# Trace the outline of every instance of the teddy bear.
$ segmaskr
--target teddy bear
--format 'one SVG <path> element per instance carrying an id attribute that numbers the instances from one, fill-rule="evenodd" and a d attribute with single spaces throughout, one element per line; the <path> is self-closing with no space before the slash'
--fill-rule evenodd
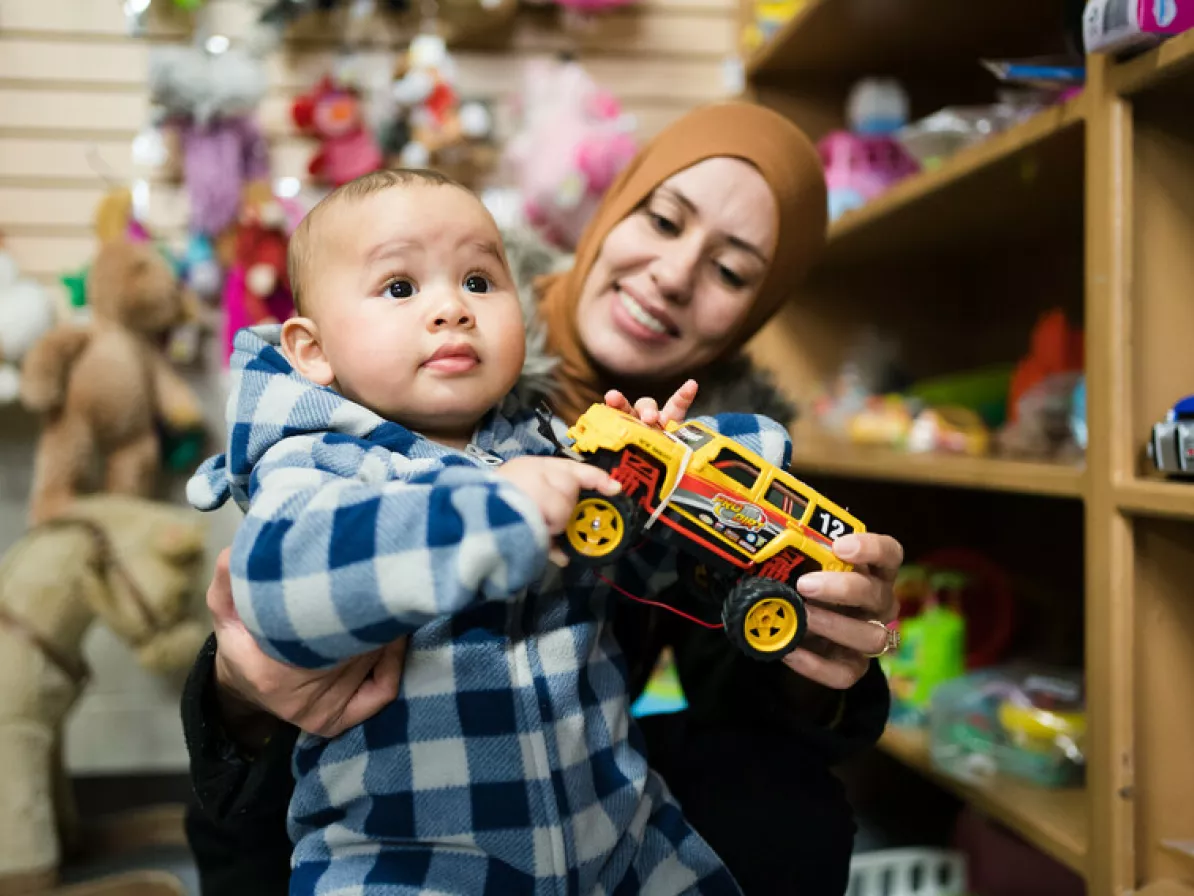
<path id="1" fill-rule="evenodd" d="M 31 529 L 0 558 L 0 763 L 5 771 L 0 777 L 0 895 L 43 893 L 55 884 L 62 858 L 84 845 L 62 763 L 63 721 L 86 686 L 90 674 L 82 652 L 83 636 L 99 620 L 134 652 L 140 666 L 156 674 L 181 674 L 193 661 L 209 629 L 192 618 L 206 572 L 207 523 L 184 507 L 125 495 L 94 495 L 79 498 L 59 516 Z"/>
<path id="2" fill-rule="evenodd" d="M 3 240 L 0 234 L 0 404 L 9 404 L 18 399 L 20 379 L 19 365 L 23 357 L 34 342 L 53 327 L 56 317 L 54 304 L 47 290 L 34 280 L 22 278 L 11 255 L 3 250 Z"/>
<path id="3" fill-rule="evenodd" d="M 166 360 L 161 346 L 172 330 L 194 312 L 170 262 L 150 243 L 115 238 L 103 242 L 87 274 L 86 291 L 92 318 L 88 324 L 60 323 L 30 348 L 23 361 L 20 401 L 43 419 L 36 451 L 28 516 L 31 525 L 40 523 L 58 514 L 82 489 L 97 458 L 105 469 L 105 491 L 147 496 L 154 490 L 161 457 L 159 426 L 172 433 L 202 430 L 202 408 L 197 396 Z"/>

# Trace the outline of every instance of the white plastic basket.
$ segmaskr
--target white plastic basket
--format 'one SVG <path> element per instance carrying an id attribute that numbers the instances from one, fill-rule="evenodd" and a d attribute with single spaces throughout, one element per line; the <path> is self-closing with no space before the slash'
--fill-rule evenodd
<path id="1" fill-rule="evenodd" d="M 967 884 L 967 868 L 964 854 L 954 851 L 926 848 L 903 848 L 877 851 L 855 855 L 851 860 L 850 875 L 846 896 L 965 896 Z"/>

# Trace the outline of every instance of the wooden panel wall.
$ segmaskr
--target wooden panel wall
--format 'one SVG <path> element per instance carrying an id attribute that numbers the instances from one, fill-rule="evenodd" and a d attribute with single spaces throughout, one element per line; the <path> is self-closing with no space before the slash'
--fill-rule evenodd
<path id="1" fill-rule="evenodd" d="M 118 178 L 142 177 L 150 181 L 150 223 L 166 237 L 182 236 L 187 214 L 184 195 L 156 172 L 134 169 L 131 141 L 147 122 L 146 60 L 152 44 L 189 40 L 182 26 L 155 24 L 147 37 L 129 37 L 119 0 L 0 0 L 0 229 L 23 271 L 57 288 L 57 276 L 86 262 L 94 250 L 91 215 L 106 186 L 88 158 L 93 150 Z M 565 37 L 549 9 L 523 8 L 502 36 L 485 49 L 457 53 L 463 95 L 498 100 L 519 86 L 522 60 L 564 49 L 574 50 L 592 75 L 619 97 L 646 137 L 691 106 L 736 90 L 722 74 L 736 47 L 734 0 L 639 0 L 638 7 L 611 12 L 583 36 Z M 95 629 L 86 648 L 97 677 L 70 721 L 67 762 L 76 773 L 185 770 L 185 755 L 178 720 L 176 686 L 146 676 L 106 631 Z M 307 27 L 298 29 L 297 40 L 268 60 L 272 88 L 258 115 L 271 140 L 274 177 L 303 177 L 312 145 L 294 135 L 288 117 L 291 97 L 313 83 L 335 57 L 336 46 Z M 8 547 L 22 532 L 35 422 L 12 408 L 0 410 L 0 551 Z M 239 0 L 208 0 L 209 25 L 235 39 L 250 23 L 254 8 Z M 227 543 L 237 519 L 235 508 L 225 508 L 213 521 L 211 552 Z M 222 413 L 221 388 L 216 378 L 200 384 L 214 423 Z M 181 500 L 181 481 L 172 492 Z"/>

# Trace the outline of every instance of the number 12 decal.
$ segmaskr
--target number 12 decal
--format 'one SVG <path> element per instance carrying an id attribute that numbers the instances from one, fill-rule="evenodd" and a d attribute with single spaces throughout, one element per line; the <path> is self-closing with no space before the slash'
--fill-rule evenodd
<path id="1" fill-rule="evenodd" d="M 843 521 L 827 510 L 817 509 L 814 514 L 814 522 L 817 529 L 831 540 L 835 541 L 850 530 Z"/>

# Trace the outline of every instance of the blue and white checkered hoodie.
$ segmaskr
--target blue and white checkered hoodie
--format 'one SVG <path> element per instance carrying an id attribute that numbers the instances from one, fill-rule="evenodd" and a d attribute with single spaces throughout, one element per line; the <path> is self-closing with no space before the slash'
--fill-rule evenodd
<path id="1" fill-rule="evenodd" d="M 630 717 L 624 661 L 607 623 L 616 598 L 595 573 L 548 565 L 546 525 L 533 502 L 479 458 L 432 442 L 298 375 L 277 348 L 278 327 L 261 327 L 236 336 L 227 452 L 205 461 L 187 486 L 190 503 L 207 511 L 232 497 L 247 514 L 232 546 L 231 567 L 235 604 L 246 626 L 269 655 L 300 667 L 321 668 L 411 634 L 399 696 L 378 715 L 333 739 L 301 735 L 293 762 L 296 784 L 288 826 L 295 842 L 291 894 L 388 894 L 739 893 L 738 887 L 713 851 L 689 825 L 659 777 L 648 769 L 641 735 Z M 474 445 L 502 459 L 553 452 L 533 417 L 509 402 L 487 415 L 473 438 Z M 726 415 L 705 420 L 779 461 L 787 459 L 788 436 L 777 424 L 751 415 Z M 641 550 L 615 574 L 622 587 L 644 596 L 672 572 L 663 553 Z"/>

